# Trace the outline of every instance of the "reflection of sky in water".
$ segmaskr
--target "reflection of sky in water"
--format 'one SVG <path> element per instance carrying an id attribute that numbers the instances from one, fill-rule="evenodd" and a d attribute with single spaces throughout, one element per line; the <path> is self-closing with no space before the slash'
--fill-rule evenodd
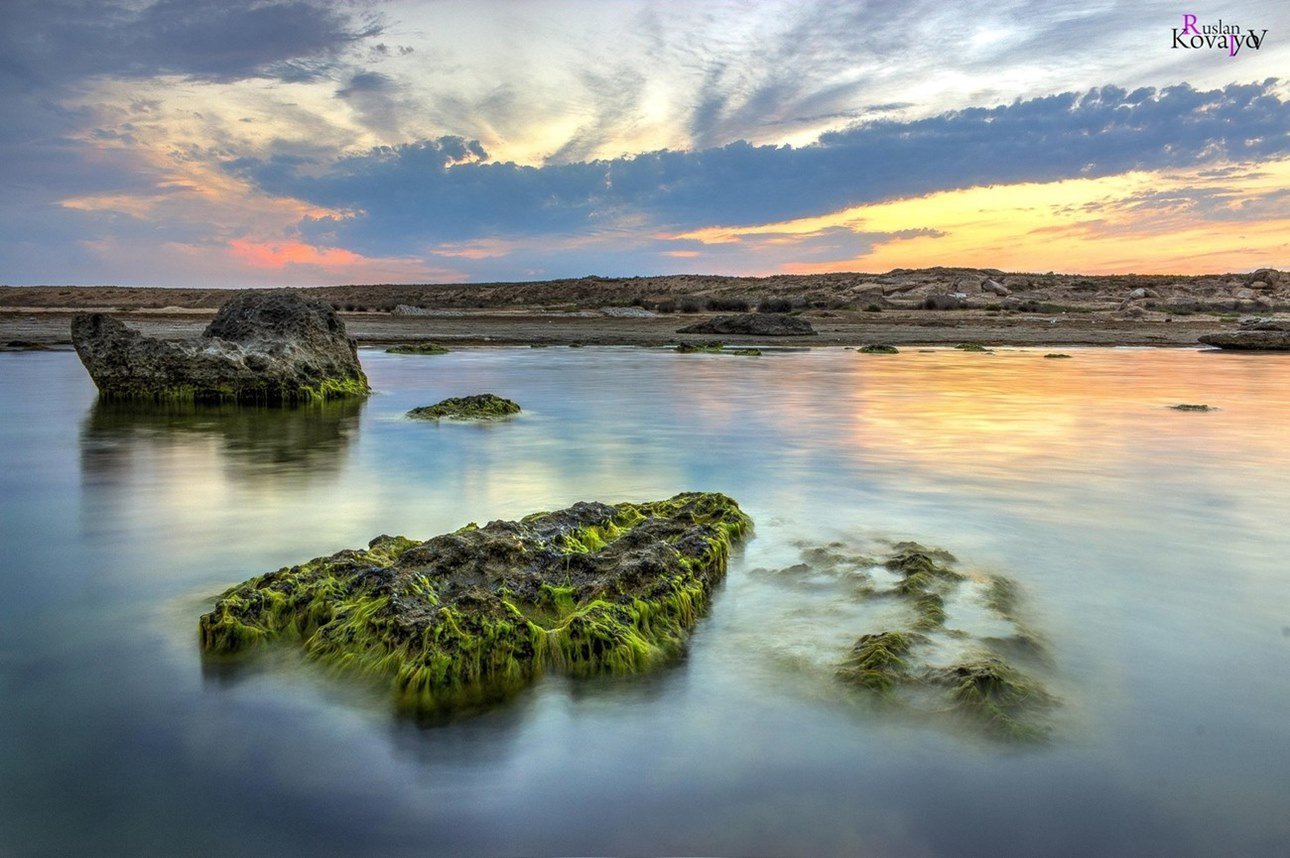
<path id="1" fill-rule="evenodd" d="M 718 853 L 1278 852 L 1290 844 L 1284 804 L 1290 760 L 1282 719 L 1290 702 L 1288 557 L 1290 357 L 1217 355 L 1188 351 L 1074 350 L 1072 361 L 1043 360 L 1041 351 L 903 353 L 886 359 L 830 350 L 742 358 L 594 348 L 467 351 L 431 358 L 362 353 L 378 394 L 360 409 L 285 412 L 96 410 L 89 383 L 72 354 L 0 355 L 2 534 L 8 555 L 0 575 L 0 727 L 9 740 L 0 751 L 0 852 L 24 846 L 141 851 L 187 848 L 411 850 L 451 853 L 585 852 Z M 229 676 L 202 674 L 195 646 L 195 618 L 217 591 L 252 574 L 397 532 L 420 536 L 587 499 L 649 499 L 688 489 L 725 490 L 758 521 L 681 666 L 641 681 L 544 682 L 513 705 L 427 732 L 394 719 L 383 699 L 284 658 Z M 1015 754 L 947 731 L 876 716 L 823 678 L 832 659 L 887 608 L 852 603 L 845 584 L 790 588 L 755 572 L 800 562 L 800 540 L 860 544 L 877 537 L 910 538 L 951 548 L 967 567 L 1010 576 L 1022 584 L 1026 621 L 1046 636 L 1055 660 L 1059 740 L 1048 748 Z M 408 407 L 484 390 L 519 400 L 526 413 L 501 425 L 423 424 L 402 419 Z M 1175 402 L 1205 402 L 1222 410 L 1200 415 L 1167 410 Z"/>

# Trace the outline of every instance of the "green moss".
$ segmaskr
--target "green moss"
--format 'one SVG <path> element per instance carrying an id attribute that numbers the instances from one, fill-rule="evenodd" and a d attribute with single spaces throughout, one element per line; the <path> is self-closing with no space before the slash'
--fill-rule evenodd
<path id="1" fill-rule="evenodd" d="M 386 349 L 386 353 L 409 355 L 439 355 L 449 353 L 449 349 L 436 343 L 428 342 L 399 344 Z"/>
<path id="2" fill-rule="evenodd" d="M 635 673 L 655 668 L 681 652 L 690 629 L 707 606 L 713 585 L 724 575 L 729 548 L 751 525 L 734 501 L 722 495 L 692 493 L 653 503 L 616 505 L 583 504 L 561 511 L 460 530 L 422 543 L 398 537 L 379 537 L 364 551 L 347 551 L 255 578 L 224 593 L 199 623 L 203 650 L 213 657 L 234 656 L 273 640 L 296 642 L 314 659 L 348 673 L 372 675 L 389 681 L 399 706 L 424 714 L 503 699 L 548 669 L 579 676 L 601 673 Z"/>
<path id="3" fill-rule="evenodd" d="M 691 343 L 683 343 L 675 347 L 675 351 L 682 354 L 701 353 L 713 353 L 720 352 L 724 349 L 725 343 L 717 340 L 713 342 Z"/>
<path id="4" fill-rule="evenodd" d="M 971 342 L 957 344 L 954 348 L 961 351 L 987 353 L 992 351 L 982 344 Z"/>
<path id="5" fill-rule="evenodd" d="M 740 356 L 762 356 L 762 350 L 755 348 L 740 348 L 731 350 L 729 354 Z"/>
<path id="6" fill-rule="evenodd" d="M 1054 705 L 1054 698 L 1031 678 L 994 657 L 984 657 L 945 669 L 929 672 L 928 681 L 949 688 L 952 700 L 960 712 L 970 717 L 997 737 L 1018 740 L 1033 740 L 1045 738 L 1048 729 L 1033 717 Z"/>
<path id="7" fill-rule="evenodd" d="M 885 344 L 868 344 L 857 349 L 857 353 L 883 355 L 898 354 L 899 350 L 893 346 Z"/>
<path id="8" fill-rule="evenodd" d="M 908 681 L 910 675 L 906 658 L 915 642 L 922 639 L 918 636 L 895 631 L 887 631 L 879 633 L 862 635 L 856 642 L 851 652 L 838 671 L 839 677 L 848 683 L 874 691 L 885 692 L 892 690 L 897 684 Z"/>
<path id="9" fill-rule="evenodd" d="M 994 576 L 989 579 L 984 599 L 985 605 L 1003 617 L 1010 619 L 1015 611 L 1018 595 L 1015 583 L 1004 577 Z"/>
<path id="10" fill-rule="evenodd" d="M 432 420 L 448 419 L 455 420 L 494 420 L 515 415 L 521 412 L 520 406 L 514 402 L 491 394 L 481 394 L 469 396 L 449 398 L 430 406 L 423 406 L 412 409 L 406 415 L 410 418 Z"/>
<path id="11" fill-rule="evenodd" d="M 1062 353 L 1049 353 L 1044 355 L 1044 359 L 1070 359 L 1072 356 L 1068 354 Z"/>
<path id="12" fill-rule="evenodd" d="M 353 378 L 328 378 L 317 384 L 298 387 L 258 385 L 238 385 L 228 384 L 213 386 L 173 385 L 165 387 L 145 386 L 134 388 L 117 386 L 100 392 L 100 399 L 106 402 L 139 401 L 162 402 L 181 402 L 188 401 L 209 404 L 235 403 L 252 404 L 303 404 L 343 398 L 366 396 L 371 393 L 366 378 L 361 376 Z"/>

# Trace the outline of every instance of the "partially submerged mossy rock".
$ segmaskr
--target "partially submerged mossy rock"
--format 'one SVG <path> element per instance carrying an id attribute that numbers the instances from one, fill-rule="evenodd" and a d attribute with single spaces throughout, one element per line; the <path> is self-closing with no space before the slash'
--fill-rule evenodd
<path id="1" fill-rule="evenodd" d="M 721 353 L 726 345 L 721 341 L 711 341 L 713 342 L 689 343 L 682 343 L 676 346 L 674 350 L 678 353 L 684 354 L 699 353 Z"/>
<path id="2" fill-rule="evenodd" d="M 387 353 L 392 354 L 415 355 L 438 355 L 450 353 L 449 349 L 441 345 L 431 342 L 419 342 L 394 345 L 386 349 Z"/>
<path id="3" fill-rule="evenodd" d="M 954 348 L 957 350 L 969 352 L 987 353 L 991 353 L 992 350 L 979 343 L 971 342 L 959 343 Z"/>
<path id="4" fill-rule="evenodd" d="M 872 623 L 828 668 L 837 679 L 861 692 L 885 711 L 899 710 L 902 716 L 942 721 L 949 716 L 988 738 L 1012 741 L 1041 741 L 1050 731 L 1045 715 L 1057 702 L 1037 678 L 1049 667 L 1043 643 L 1018 618 L 1019 588 L 1006 577 L 961 572 L 952 553 L 913 542 L 878 542 L 854 547 L 838 541 L 823 546 L 801 545 L 801 562 L 779 570 L 753 570 L 752 574 L 771 575 L 777 585 L 807 587 L 813 594 L 829 586 Z"/>
<path id="5" fill-rule="evenodd" d="M 274 640 L 298 644 L 313 659 L 390 680 L 400 707 L 427 714 L 506 697 L 548 670 L 575 675 L 638 673 L 654 669 L 682 652 L 690 629 L 705 610 L 714 585 L 724 577 L 729 549 L 752 525 L 733 500 L 718 493 L 686 493 L 664 501 L 635 504 L 580 503 L 560 511 L 465 528 L 421 543 L 402 537 L 378 536 L 366 550 L 349 550 L 263 575 L 225 592 L 200 622 L 202 648 L 209 655 L 235 656 Z"/>
<path id="6" fill-rule="evenodd" d="M 948 694 L 948 705 L 992 737 L 1015 740 L 1043 739 L 1049 730 L 1039 716 L 1055 704 L 1055 699 L 1035 680 L 1003 659 L 1001 649 L 1038 659 L 1043 653 L 1035 637 L 1016 620 L 1017 587 L 1010 579 L 991 575 L 972 579 L 954 569 L 955 558 L 948 552 L 905 541 L 896 544 L 882 566 L 896 575 L 896 582 L 886 591 L 870 590 L 868 596 L 894 596 L 908 604 L 906 627 L 861 635 L 837 672 L 840 678 L 858 687 L 885 694 L 901 689 L 939 689 Z M 994 615 L 994 621 L 1012 632 L 1005 637 L 972 641 L 964 630 L 947 628 L 947 602 L 962 596 L 963 587 L 971 580 L 976 586 L 975 598 L 980 608 Z M 951 665 L 939 664 L 938 646 L 951 640 L 958 654 Z"/>
<path id="7" fill-rule="evenodd" d="M 876 354 L 881 355 L 898 354 L 899 350 L 894 346 L 886 344 L 868 344 L 857 349 L 857 352 L 863 354 Z"/>
<path id="8" fill-rule="evenodd" d="M 71 325 L 72 341 L 79 356 L 104 399 L 186 400 L 207 402 L 294 403 L 366 395 L 370 392 L 353 340 L 348 337 L 343 323 L 329 304 L 285 290 L 250 290 L 225 303 L 197 341 L 179 342 L 150 338 L 101 313 L 75 315 Z"/>
<path id="9" fill-rule="evenodd" d="M 437 420 L 443 419 L 458 420 L 496 420 L 515 415 L 521 412 L 520 406 L 513 401 L 491 394 L 480 394 L 470 396 L 449 398 L 433 405 L 414 408 L 408 412 L 408 416 L 416 419 Z"/>
<path id="10" fill-rule="evenodd" d="M 1168 407 L 1173 410 L 1191 412 L 1205 412 L 1217 410 L 1217 408 L 1204 404 L 1187 404 L 1175 404 Z"/>

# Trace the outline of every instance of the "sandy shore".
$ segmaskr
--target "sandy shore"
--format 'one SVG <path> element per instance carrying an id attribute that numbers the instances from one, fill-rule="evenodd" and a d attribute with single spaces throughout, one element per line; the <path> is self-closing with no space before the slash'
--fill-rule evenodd
<path id="1" fill-rule="evenodd" d="M 1109 313 L 1004 314 L 973 310 L 947 312 L 895 309 L 878 313 L 858 311 L 808 311 L 802 314 L 817 329 L 816 337 L 767 337 L 682 335 L 676 329 L 712 317 L 712 313 L 660 315 L 642 318 L 615 318 L 592 311 L 565 313 L 483 310 L 424 316 L 399 316 L 375 312 L 342 314 L 350 334 L 363 346 L 429 340 L 451 346 L 510 345 L 614 345 L 653 346 L 720 339 L 730 343 L 790 346 L 855 346 L 873 343 L 904 345 L 941 345 L 974 342 L 990 345 L 1076 345 L 1195 346 L 1202 333 L 1235 328 L 1235 317 L 1194 316 L 1130 320 L 1113 318 Z M 54 347 L 70 347 L 71 309 L 49 308 L 0 308 L 0 345 L 30 343 Z M 174 339 L 197 337 L 213 315 L 213 310 L 116 312 L 112 314 L 148 335 Z"/>

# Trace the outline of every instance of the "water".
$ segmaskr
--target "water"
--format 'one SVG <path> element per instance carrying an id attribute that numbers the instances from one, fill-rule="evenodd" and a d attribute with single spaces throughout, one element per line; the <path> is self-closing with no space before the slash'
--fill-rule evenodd
<path id="1" fill-rule="evenodd" d="M 550 854 L 1284 854 L 1290 847 L 1290 670 L 1290 431 L 1290 356 L 1240 356 L 1181 350 L 1077 350 L 1064 362 L 1027 349 L 984 355 L 941 350 L 878 358 L 829 349 L 745 358 L 592 348 L 476 350 L 429 358 L 362 353 L 377 393 L 365 405 L 284 412 L 98 409 L 89 380 L 71 353 L 0 354 L 0 531 L 5 551 L 0 586 L 0 852 Z M 726 491 L 757 521 L 682 663 L 651 677 L 577 682 L 551 677 L 505 707 L 428 730 L 395 716 L 385 696 L 280 656 L 231 673 L 202 672 L 195 621 L 219 591 L 254 574 L 397 532 L 419 537 L 588 499 L 652 500 L 690 489 Z M 829 579 L 793 582 L 765 572 L 801 561 L 801 545 L 910 538 L 952 550 L 967 567 L 1016 579 L 1027 624 L 1043 632 L 1053 656 L 1049 687 L 1062 698 L 1048 745 L 1015 749 L 943 723 L 874 710 L 833 680 L 831 667 L 870 619 Z M 427 425 L 402 419 L 408 407 L 485 390 L 518 400 L 527 413 L 503 426 Z M 1168 410 L 1180 401 L 1219 407 L 1208 414 Z"/>

